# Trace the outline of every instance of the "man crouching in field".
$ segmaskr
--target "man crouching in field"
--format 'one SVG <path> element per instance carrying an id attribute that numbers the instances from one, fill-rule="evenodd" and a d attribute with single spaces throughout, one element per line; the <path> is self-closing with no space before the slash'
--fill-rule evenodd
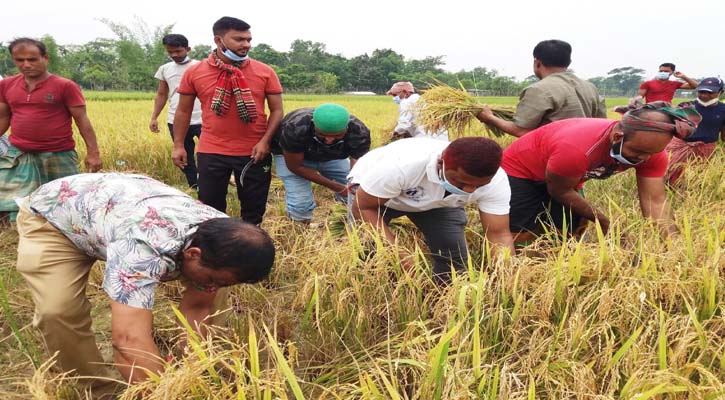
<path id="1" fill-rule="evenodd" d="M 82 174 L 56 180 L 41 186 L 27 197 L 18 201 L 20 210 L 17 221 L 19 236 L 17 268 L 28 283 L 35 305 L 34 326 L 40 328 L 49 354 L 58 353 L 58 366 L 65 371 L 75 370 L 93 390 L 95 396 L 113 391 L 111 381 L 101 379 L 109 376 L 91 329 L 91 305 L 85 294 L 90 269 L 96 260 L 106 260 L 103 288 L 111 299 L 112 339 L 115 356 L 114 363 L 127 381 L 134 383 L 145 379 L 148 371 L 158 374 L 163 368 L 160 353 L 152 338 L 154 292 L 159 282 L 180 279 L 186 286 L 179 307 L 184 316 L 203 336 L 206 332 L 207 317 L 223 306 L 227 291 L 218 289 L 241 283 L 254 283 L 266 277 L 271 269 L 275 255 L 273 243 L 266 233 L 254 225 L 233 219 L 177 190 L 145 176 L 125 174 Z"/>
<path id="2" fill-rule="evenodd" d="M 422 231 L 433 258 L 433 278 L 439 283 L 445 284 L 450 280 L 451 264 L 456 269 L 461 269 L 466 265 L 468 257 L 464 232 L 467 221 L 466 213 L 463 207 L 469 203 L 477 203 L 481 221 L 486 237 L 493 245 L 495 251 L 508 248 L 513 252 L 512 238 L 510 234 L 508 217 L 510 192 L 505 173 L 500 167 L 502 149 L 497 143 L 489 139 L 478 137 L 459 138 L 451 143 L 427 138 L 404 139 L 376 149 L 361 157 L 352 169 L 348 177 L 351 183 L 348 193 L 355 198 L 348 202 L 354 218 L 371 224 L 384 233 L 389 242 L 394 243 L 396 238 L 387 225 L 394 218 L 406 216 Z M 408 254 L 403 254 L 400 259 L 404 261 Z"/>
<path id="3" fill-rule="evenodd" d="M 665 148 L 673 137 L 685 138 L 692 134 L 701 117 L 694 109 L 677 109 L 664 102 L 655 102 L 626 113 L 620 121 L 576 118 L 554 122 L 531 132 L 515 141 L 504 151 L 502 165 L 508 176 L 511 189 L 511 229 L 517 244 L 524 244 L 546 230 L 545 225 L 551 223 L 560 232 L 566 227 L 572 232 L 577 232 L 580 224 L 586 221 L 598 221 L 605 234 L 610 226 L 609 217 L 584 198 L 578 191 L 587 179 L 604 179 L 630 168 L 636 169 L 638 193 L 642 214 L 658 222 L 665 235 L 676 230 L 669 215 L 664 180 L 668 160 Z"/>

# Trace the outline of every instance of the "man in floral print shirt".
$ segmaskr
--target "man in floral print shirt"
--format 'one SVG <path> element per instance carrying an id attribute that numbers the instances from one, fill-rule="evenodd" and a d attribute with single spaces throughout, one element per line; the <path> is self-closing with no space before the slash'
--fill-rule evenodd
<path id="1" fill-rule="evenodd" d="M 19 238 L 17 267 L 28 283 L 36 306 L 34 324 L 41 330 L 50 354 L 59 351 L 58 364 L 64 371 L 74 370 L 79 376 L 94 377 L 108 376 L 91 330 L 90 305 L 85 293 L 89 271 L 96 260 L 106 260 L 103 288 L 111 299 L 112 339 L 115 357 L 114 363 L 127 381 L 135 382 L 146 378 L 146 369 L 156 373 L 163 369 L 159 351 L 152 338 L 154 291 L 160 282 L 181 278 L 186 287 L 179 308 L 191 325 L 205 333 L 202 323 L 223 301 L 221 287 L 256 282 L 268 275 L 274 260 L 274 246 L 268 235 L 258 227 L 227 216 L 177 190 L 145 176 L 124 174 L 82 174 L 59 179 L 43 185 L 26 198 L 18 200 L 20 210 L 17 223 Z M 89 379 L 87 383 L 96 391 L 105 391 L 109 381 Z"/>

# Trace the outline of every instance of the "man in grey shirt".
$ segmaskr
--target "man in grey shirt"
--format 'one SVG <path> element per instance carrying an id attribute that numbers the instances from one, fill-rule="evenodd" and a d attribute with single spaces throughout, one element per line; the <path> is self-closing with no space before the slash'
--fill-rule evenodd
<path id="1" fill-rule="evenodd" d="M 585 117 L 606 118 L 606 107 L 595 86 L 591 83 L 581 79 L 566 70 L 571 62 L 571 46 L 566 42 L 559 40 L 546 40 L 537 44 L 533 51 L 534 61 L 533 67 L 534 73 L 540 80 L 528 86 L 521 92 L 519 102 L 512 122 L 494 116 L 489 107 L 485 107 L 477 116 L 480 121 L 489 125 L 495 126 L 514 136 L 519 137 L 536 128 L 554 121 L 570 118 L 580 118 Z"/>

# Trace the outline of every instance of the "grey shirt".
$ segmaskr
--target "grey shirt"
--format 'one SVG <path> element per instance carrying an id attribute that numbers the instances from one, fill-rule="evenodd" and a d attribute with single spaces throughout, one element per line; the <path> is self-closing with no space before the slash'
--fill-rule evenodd
<path id="1" fill-rule="evenodd" d="M 606 118 L 606 108 L 603 98 L 599 96 L 597 89 L 592 83 L 581 79 L 570 72 L 561 72 L 548 75 L 543 79 L 525 88 L 520 95 L 520 99 L 513 120 L 514 124 L 522 128 L 533 129 L 551 122 L 564 119 L 585 117 Z"/>

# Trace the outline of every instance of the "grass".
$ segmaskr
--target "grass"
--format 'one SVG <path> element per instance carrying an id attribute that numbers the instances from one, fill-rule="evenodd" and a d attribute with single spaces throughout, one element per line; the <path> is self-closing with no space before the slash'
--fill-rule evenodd
<path id="1" fill-rule="evenodd" d="M 537 241 L 530 247 L 534 255 L 484 263 L 485 241 L 474 210 L 470 208 L 467 236 L 472 256 L 467 271 L 442 290 L 433 285 L 422 239 L 406 220 L 394 225 L 402 246 L 417 254 L 418 263 L 412 271 L 401 270 L 396 251 L 367 229 L 348 231 L 335 222 L 340 214 L 329 192 L 317 186 L 315 220 L 326 224 L 320 228 L 295 227 L 284 215 L 284 191 L 278 179 L 274 179 L 264 226 L 277 243 L 278 257 L 271 277 L 261 284 L 234 287 L 232 294 L 233 311 L 228 325 L 213 339 L 192 336 L 188 353 L 169 362 L 166 372 L 142 384 L 127 388 L 121 398 L 176 399 L 614 399 L 717 399 L 725 397 L 725 328 L 723 291 L 725 256 L 725 153 L 721 146 L 709 162 L 688 170 L 684 177 L 688 190 L 670 194 L 680 235 L 663 241 L 649 222 L 641 218 L 635 194 L 635 178 L 631 172 L 587 184 L 587 197 L 611 214 L 612 226 L 606 235 L 592 228 L 582 240 Z M 31 327 L 33 305 L 24 283 L 14 269 L 16 234 L 10 230 L 0 232 L 0 281 L 2 285 L 0 316 L 0 398 L 84 398 L 70 378 L 53 371 L 44 354 L 36 358 L 33 348 L 43 349 L 36 330 Z M 184 176 L 171 165 L 169 134 L 154 135 L 147 130 L 152 100 L 89 102 L 89 114 L 98 134 L 106 169 L 136 170 L 183 188 Z M 285 96 L 286 111 L 331 101 L 344 105 L 371 127 L 376 145 L 385 141 L 398 109 L 388 97 Z M 179 298 L 179 285 L 165 284 L 158 292 L 155 319 L 157 341 L 171 345 L 182 329 L 175 324 L 174 308 Z M 102 263 L 92 270 L 88 294 L 94 307 L 94 330 L 103 354 L 110 360 L 109 303 L 101 289 Z M 229 195 L 231 213 L 238 216 L 238 204 Z M 483 134 L 474 124 L 469 134 Z M 504 146 L 513 139 L 499 138 Z"/>

